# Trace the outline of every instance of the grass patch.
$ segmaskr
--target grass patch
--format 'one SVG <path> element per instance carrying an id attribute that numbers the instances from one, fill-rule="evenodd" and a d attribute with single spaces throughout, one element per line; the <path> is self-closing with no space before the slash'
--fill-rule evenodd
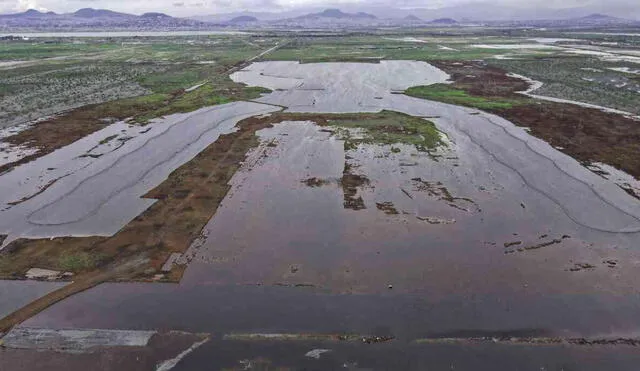
<path id="1" fill-rule="evenodd" d="M 455 88 L 446 84 L 435 84 L 433 85 L 412 87 L 406 90 L 404 94 L 414 97 L 442 102 L 476 108 L 486 110 L 512 109 L 514 105 L 520 104 L 520 100 L 501 98 L 500 97 L 490 98 L 472 96 L 463 90 Z"/>
<path id="2" fill-rule="evenodd" d="M 374 117 L 359 119 L 351 119 L 335 120 L 329 121 L 329 125 L 338 127 L 342 129 L 359 129 L 363 130 L 357 135 L 352 135 L 350 130 L 339 130 L 338 135 L 345 140 L 345 149 L 355 149 L 361 144 L 375 144 L 382 145 L 405 144 L 413 145 L 420 151 L 429 151 L 446 144 L 441 139 L 442 134 L 435 126 L 432 122 L 423 119 L 389 111 L 385 111 Z"/>
<path id="3" fill-rule="evenodd" d="M 97 263 L 100 260 L 91 256 L 87 253 L 77 253 L 75 254 L 65 254 L 59 257 L 58 265 L 61 271 L 67 271 L 76 273 L 90 270 L 96 267 Z"/>
<path id="4" fill-rule="evenodd" d="M 171 114 L 191 112 L 203 107 L 224 104 L 239 100 L 250 100 L 259 98 L 261 94 L 270 92 L 270 90 L 258 87 L 247 87 L 231 82 L 231 84 L 214 85 L 214 83 L 209 82 L 197 89 L 179 96 L 168 104 L 153 108 L 135 118 L 138 123 L 146 123 L 151 119 Z"/>
<path id="5" fill-rule="evenodd" d="M 443 133 L 436 128 L 435 124 L 424 119 L 393 111 L 383 111 L 378 113 L 330 114 L 304 114 L 288 113 L 272 114 L 272 122 L 291 121 L 315 121 L 318 125 L 335 127 L 335 133 L 340 139 L 345 140 L 345 150 L 354 149 L 361 144 L 392 145 L 397 144 L 405 144 L 414 145 L 419 151 L 428 151 L 447 145 L 442 139 Z"/>

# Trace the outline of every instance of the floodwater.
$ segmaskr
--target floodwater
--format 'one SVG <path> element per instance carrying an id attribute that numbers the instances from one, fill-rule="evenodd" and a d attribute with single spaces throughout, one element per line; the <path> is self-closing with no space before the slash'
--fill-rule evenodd
<path id="1" fill-rule="evenodd" d="M 8 281 L 0 280 L 0 318 L 4 317 L 8 315 L 35 300 L 49 293 L 66 285 L 66 283 L 60 282 L 34 282 Z"/>
<path id="2" fill-rule="evenodd" d="M 140 197 L 161 183 L 172 171 L 188 161 L 214 141 L 222 134 L 231 132 L 238 121 L 251 116 L 274 111 L 279 108 L 248 102 L 238 102 L 204 109 L 187 114 L 178 114 L 159 119 L 144 127 L 119 122 L 109 126 L 70 145 L 29 163 L 19 166 L 0 177 L 0 234 L 8 235 L 5 244 L 19 237 L 35 238 L 67 236 L 111 236 L 155 202 Z"/>
<path id="3" fill-rule="evenodd" d="M 340 63 L 302 65 L 292 62 L 257 63 L 233 75 L 234 80 L 279 90 L 257 100 L 262 103 L 278 104 L 296 112 L 341 112 L 391 110 L 431 119 L 446 136 L 448 145 L 427 154 L 407 145 L 384 146 L 367 143 L 346 151 L 340 138 L 328 127 L 320 127 L 309 121 L 285 122 L 259 132 L 261 142 L 230 182 L 231 190 L 184 259 L 191 262 L 180 285 L 106 284 L 67 299 L 26 322 L 24 326 L 141 329 L 155 328 L 203 331 L 374 333 L 379 331 L 409 339 L 468 330 L 472 333 L 533 331 L 538 336 L 637 337 L 640 300 L 637 294 L 640 230 L 640 203 L 611 181 L 595 174 L 571 158 L 500 117 L 470 109 L 393 94 L 416 81 L 430 83 L 446 81 L 446 74 L 422 62 L 386 62 L 379 65 Z M 353 173 L 369 180 L 348 189 L 344 179 Z"/>
<path id="4" fill-rule="evenodd" d="M 376 112 L 388 105 L 387 101 L 396 101 L 392 92 L 403 91 L 412 86 L 447 82 L 449 77 L 446 73 L 424 62 L 406 61 L 382 61 L 378 63 L 327 63 L 301 64 L 297 62 L 267 62 L 255 63 L 246 68 L 231 75 L 232 80 L 254 86 L 262 86 L 275 91 L 257 100 L 262 103 L 279 105 L 288 107 L 289 111 L 306 112 Z"/>

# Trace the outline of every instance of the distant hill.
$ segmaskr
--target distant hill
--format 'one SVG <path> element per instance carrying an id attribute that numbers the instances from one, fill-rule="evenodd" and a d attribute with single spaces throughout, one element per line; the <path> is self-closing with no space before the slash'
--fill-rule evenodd
<path id="1" fill-rule="evenodd" d="M 416 22 L 421 22 L 422 20 L 422 19 L 414 15 L 409 15 L 405 17 L 404 18 L 405 21 Z"/>
<path id="2" fill-rule="evenodd" d="M 430 21 L 429 23 L 433 24 L 452 25 L 459 23 L 455 20 L 451 18 L 440 18 Z"/>
<path id="3" fill-rule="evenodd" d="M 486 3 L 473 3 L 435 9 L 418 8 L 406 9 L 376 6 L 366 6 L 367 12 L 361 11 L 364 5 L 354 3 L 341 5 L 341 9 L 303 8 L 281 13 L 264 13 L 248 12 L 195 17 L 191 19 L 177 18 L 163 13 L 151 12 L 139 16 L 105 9 L 84 8 L 72 13 L 59 14 L 31 9 L 21 13 L 0 15 L 0 28 L 5 32 L 16 30 L 50 31 L 89 30 L 151 30 L 204 29 L 231 27 L 243 28 L 243 26 L 291 29 L 320 28 L 328 29 L 335 28 L 347 29 L 407 26 L 428 26 L 437 27 L 458 25 L 457 19 L 467 24 L 478 24 L 494 26 L 515 27 L 583 28 L 588 27 L 640 27 L 640 21 L 616 17 L 607 12 L 586 12 L 587 7 L 559 9 L 551 9 L 540 7 L 514 8 Z M 636 13 L 631 9 L 628 16 L 632 18 Z M 429 22 L 423 20 L 434 19 Z"/>
<path id="4" fill-rule="evenodd" d="M 631 26 L 640 27 L 640 21 L 620 18 L 598 13 L 594 13 L 586 16 L 566 19 L 554 20 L 535 20 L 514 22 L 513 24 L 517 25 L 543 27 L 581 28 L 590 27 L 604 27 Z"/>
<path id="5" fill-rule="evenodd" d="M 172 18 L 172 17 L 168 15 L 163 13 L 153 12 L 147 12 L 149 13 L 145 13 L 140 16 L 142 18 L 146 18 L 165 19 Z"/>
<path id="6" fill-rule="evenodd" d="M 95 30 L 166 29 L 194 29 L 210 27 L 211 26 L 194 20 L 175 18 L 163 13 L 154 12 L 146 13 L 140 16 L 103 9 L 83 8 L 73 13 L 61 14 L 51 12 L 45 13 L 30 9 L 23 13 L 0 15 L 0 28 L 7 30 L 15 29 L 44 30 Z"/>
<path id="7" fill-rule="evenodd" d="M 37 10 L 33 9 L 30 9 L 22 13 L 6 14 L 0 15 L 0 18 L 34 18 L 49 17 L 54 16 L 57 14 L 53 12 L 41 12 Z"/>
<path id="8" fill-rule="evenodd" d="M 258 18 L 252 16 L 248 16 L 246 15 L 244 16 L 239 16 L 235 17 L 228 21 L 228 23 L 237 24 L 249 23 L 258 22 Z"/>
<path id="9" fill-rule="evenodd" d="M 367 20 L 374 20 L 378 18 L 374 15 L 363 12 L 353 13 L 345 13 L 338 9 L 327 9 L 321 12 L 309 14 L 294 18 L 299 20 L 312 19 L 336 19 Z"/>
<path id="10" fill-rule="evenodd" d="M 83 8 L 72 14 L 76 17 L 89 18 L 95 18 L 118 17 L 124 17 L 128 18 L 131 17 L 135 17 L 134 15 L 126 14 L 103 9 Z"/>
<path id="11" fill-rule="evenodd" d="M 602 24 L 604 23 L 606 24 L 625 23 L 630 21 L 625 19 L 602 14 L 596 13 L 595 14 L 591 14 L 587 16 L 576 19 L 575 18 L 575 22 L 579 23 L 588 24 Z"/>

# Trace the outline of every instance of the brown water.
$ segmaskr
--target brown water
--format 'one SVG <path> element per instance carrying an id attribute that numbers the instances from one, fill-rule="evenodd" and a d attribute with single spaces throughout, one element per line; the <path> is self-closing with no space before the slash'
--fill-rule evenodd
<path id="1" fill-rule="evenodd" d="M 208 238 L 195 244 L 186 256 L 191 262 L 181 285 L 107 284 L 69 299 L 27 322 L 25 326 L 134 328 L 139 329 L 179 329 L 191 331 L 344 332 L 371 333 L 381 329 L 407 339 L 462 330 L 517 331 L 532 329 L 538 334 L 565 336 L 635 336 L 638 311 L 637 282 L 638 255 L 633 249 L 633 236 L 598 232 L 574 223 L 555 202 L 530 189 L 507 167 L 464 151 L 465 143 L 453 143 L 433 155 L 404 145 L 388 146 L 365 145 L 345 153 L 342 142 L 326 130 L 307 122 L 289 122 L 261 131 L 262 145 L 251 153 L 243 168 L 233 177 L 231 191 L 203 232 Z M 347 162 L 352 173 L 366 177 L 370 183 L 356 188 L 366 209 L 347 209 L 341 180 Z M 304 180 L 320 179 L 319 186 L 308 186 Z"/>

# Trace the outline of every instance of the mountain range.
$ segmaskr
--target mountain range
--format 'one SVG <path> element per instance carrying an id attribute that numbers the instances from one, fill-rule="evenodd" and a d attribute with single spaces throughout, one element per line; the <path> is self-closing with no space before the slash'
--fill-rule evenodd
<path id="1" fill-rule="evenodd" d="M 22 13 L 0 15 L 0 29 L 11 30 L 19 30 L 23 29 L 34 30 L 58 30 L 81 29 L 181 29 L 207 28 L 211 26 L 206 23 L 191 19 L 179 18 L 172 17 L 166 14 L 154 12 L 137 15 L 123 13 L 102 9 L 83 8 L 73 13 L 59 14 L 52 12 L 42 12 L 32 9 Z"/>
<path id="2" fill-rule="evenodd" d="M 374 7 L 365 12 L 355 6 L 347 6 L 351 11 L 340 9 L 326 9 L 304 13 L 297 12 L 279 13 L 254 13 L 248 12 L 211 16 L 203 16 L 188 18 L 176 18 L 163 13 L 154 12 L 137 15 L 117 12 L 104 9 L 83 8 L 73 13 L 58 14 L 53 12 L 42 12 L 32 9 L 22 13 L 0 15 L 0 30 L 104 30 L 131 29 L 146 30 L 207 29 L 228 27 L 245 28 L 349 28 L 399 26 L 452 26 L 460 24 L 475 24 L 546 27 L 569 27 L 640 26 L 640 21 L 600 14 L 583 14 L 583 9 L 546 11 L 540 10 L 527 14 L 514 13 L 513 8 L 493 6 L 490 13 L 474 4 L 469 4 L 466 8 L 454 7 L 431 10 L 427 9 L 413 9 L 409 10 Z"/>

